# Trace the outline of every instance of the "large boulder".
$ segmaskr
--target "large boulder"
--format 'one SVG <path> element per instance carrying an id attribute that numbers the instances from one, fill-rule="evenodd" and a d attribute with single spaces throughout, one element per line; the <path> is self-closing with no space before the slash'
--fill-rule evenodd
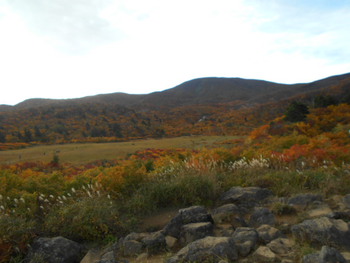
<path id="1" fill-rule="evenodd" d="M 348 224 L 342 220 L 331 219 L 327 217 L 323 217 L 315 219 L 306 220 L 299 224 L 292 226 L 291 230 L 295 238 L 300 240 L 323 245 L 330 245 L 338 248 L 342 248 L 346 250 L 350 250 L 350 230 Z"/>
<path id="2" fill-rule="evenodd" d="M 209 222 L 214 223 L 212 218 L 211 216 L 203 206 L 193 206 L 188 208 L 182 209 L 180 209 L 178 214 L 164 227 L 163 232 L 165 236 L 172 236 L 178 239 L 180 238 L 182 226 L 187 224 L 194 223 L 205 222 Z"/>
<path id="3" fill-rule="evenodd" d="M 125 240 L 127 241 L 123 241 L 122 249 L 121 250 L 121 254 L 125 256 L 135 256 L 142 253 L 143 249 L 143 245 L 140 241 L 132 240 Z"/>
<path id="4" fill-rule="evenodd" d="M 273 252 L 268 247 L 264 246 L 261 246 L 253 253 L 252 258 L 255 260 L 252 262 L 261 263 L 272 263 L 277 261 L 277 255 Z"/>
<path id="5" fill-rule="evenodd" d="M 131 233 L 124 238 L 120 239 L 117 245 L 117 254 L 127 256 L 132 256 L 137 255 L 145 251 L 151 253 L 155 253 L 160 252 L 165 249 L 167 245 L 165 237 L 161 230 L 156 232 L 146 233 Z"/>
<path id="6" fill-rule="evenodd" d="M 250 218 L 249 225 L 252 227 L 256 227 L 256 228 L 262 225 L 271 225 L 271 226 L 275 225 L 276 221 L 274 214 L 267 208 L 263 207 L 259 207 L 255 208 L 253 213 Z"/>
<path id="7" fill-rule="evenodd" d="M 63 237 L 56 237 L 52 238 L 40 238 L 34 241 L 26 258 L 26 262 L 31 263 L 41 262 L 54 263 L 79 263 L 84 256 L 84 247 L 76 242 L 69 240 Z"/>
<path id="8" fill-rule="evenodd" d="M 235 227 L 242 226 L 245 224 L 244 220 L 242 217 L 241 212 L 242 214 L 241 209 L 234 204 L 225 204 L 213 210 L 211 214 L 216 225 L 217 224 L 229 223 L 231 224 Z"/>
<path id="9" fill-rule="evenodd" d="M 167 263 L 188 262 L 211 262 L 215 263 L 219 262 L 225 258 L 228 262 L 232 262 L 238 259 L 238 255 L 235 243 L 233 238 L 227 237 L 207 237 L 202 239 L 197 240 L 189 244 L 178 252 L 178 253 L 169 259 L 168 259 Z"/>
<path id="10" fill-rule="evenodd" d="M 102 250 L 94 249 L 90 249 L 84 257 L 80 262 L 81 263 L 120 263 L 120 261 L 116 259 L 114 252 L 112 247 L 107 247 L 106 249 Z"/>
<path id="11" fill-rule="evenodd" d="M 164 234 L 160 231 L 156 231 L 158 232 L 149 233 L 144 237 L 141 240 L 141 241 L 146 249 L 149 253 L 156 253 L 161 251 L 165 249 L 166 245 L 166 242 Z"/>
<path id="12" fill-rule="evenodd" d="M 348 262 L 346 260 L 341 253 L 334 248 L 326 246 L 323 246 L 320 252 L 306 255 L 303 258 L 302 262 L 305 263 L 344 263 Z"/>
<path id="13" fill-rule="evenodd" d="M 237 247 L 239 254 L 244 257 L 248 255 L 256 246 L 258 241 L 258 237 L 259 237 L 257 232 L 254 228 L 242 227 L 241 227 L 236 229 L 232 236 Z"/>
<path id="14" fill-rule="evenodd" d="M 322 202 L 323 198 L 322 196 L 318 194 L 307 193 L 305 194 L 299 194 L 292 197 L 288 200 L 288 204 L 293 206 L 297 208 L 303 209 L 312 204 L 318 202 Z"/>
<path id="15" fill-rule="evenodd" d="M 201 222 L 197 223 L 193 223 L 182 226 L 182 228 L 180 236 L 180 242 L 183 244 L 187 244 L 199 239 L 203 238 L 207 236 L 213 236 L 213 232 L 214 228 L 213 224 L 210 222 Z"/>
<path id="16" fill-rule="evenodd" d="M 221 200 L 225 203 L 232 203 L 237 204 L 244 207 L 254 207 L 255 205 L 260 203 L 273 194 L 272 193 L 271 191 L 265 188 L 255 187 L 232 187 L 231 189 L 226 192 L 222 195 Z"/>
<path id="17" fill-rule="evenodd" d="M 345 205 L 345 207 L 349 209 L 350 207 L 350 194 L 348 194 L 344 196 L 342 200 L 344 205 Z"/>
<path id="18" fill-rule="evenodd" d="M 267 247 L 270 248 L 271 251 L 280 256 L 290 256 L 292 253 L 295 246 L 295 242 L 293 240 L 285 238 L 279 238 L 277 239 L 276 239 L 267 244 Z"/>
<path id="19" fill-rule="evenodd" d="M 261 225 L 257 230 L 259 237 L 260 241 L 265 244 L 266 244 L 277 238 L 279 238 L 283 236 L 282 232 L 278 229 L 269 225 L 263 224 L 265 225 Z"/>

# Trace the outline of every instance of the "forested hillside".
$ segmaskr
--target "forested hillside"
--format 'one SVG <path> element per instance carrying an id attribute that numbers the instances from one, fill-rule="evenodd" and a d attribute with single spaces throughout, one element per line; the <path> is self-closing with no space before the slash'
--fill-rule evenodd
<path id="1" fill-rule="evenodd" d="M 234 135 L 246 134 L 258 126 L 270 121 L 284 113 L 290 101 L 301 101 L 313 109 L 317 96 L 330 96 L 335 104 L 350 101 L 350 74 L 345 74 L 306 84 L 285 85 L 255 80 L 211 78 L 200 79 L 189 81 L 171 89 L 146 95 L 133 95 L 118 93 L 68 100 L 58 100 L 36 99 L 25 101 L 15 106 L 3 106 L 0 112 L 0 141 L 2 149 L 7 149 L 35 143 L 101 142 L 106 141 L 121 141 L 139 138 L 156 138 L 189 135 Z"/>

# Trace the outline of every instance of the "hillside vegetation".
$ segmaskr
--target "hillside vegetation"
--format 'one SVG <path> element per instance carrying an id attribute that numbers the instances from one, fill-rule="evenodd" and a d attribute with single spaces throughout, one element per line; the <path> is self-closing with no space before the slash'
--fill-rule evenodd
<path id="1" fill-rule="evenodd" d="M 209 206 L 214 205 L 219 196 L 233 186 L 257 186 L 269 188 L 276 196 L 287 196 L 303 192 L 321 192 L 327 196 L 335 194 L 347 194 L 350 188 L 350 104 L 340 102 L 339 98 L 323 95 L 314 97 L 303 96 L 298 103 L 291 103 L 284 108 L 285 115 L 281 114 L 276 118 L 272 118 L 263 125 L 252 130 L 246 138 L 233 138 L 224 142 L 231 147 L 220 147 L 197 149 L 145 149 L 118 160 L 103 160 L 77 165 L 61 162 L 59 155 L 55 155 L 50 162 L 21 162 L 1 166 L 0 175 L 0 257 L 3 263 L 20 258 L 33 238 L 40 236 L 56 236 L 61 235 L 80 242 L 97 242 L 104 244 L 114 241 L 129 232 L 137 230 L 137 224 L 143 217 L 163 208 L 180 207 L 203 204 Z M 335 86 L 333 91 L 340 90 L 346 86 Z M 225 123 L 230 117 L 222 119 L 220 123 Z M 275 114 L 266 114 L 266 120 L 270 116 Z"/>
<path id="2" fill-rule="evenodd" d="M 18 148 L 36 144 L 48 144 L 86 142 L 115 142 L 146 138 L 155 138 L 174 137 L 192 135 L 246 135 L 254 129 L 276 118 L 284 113 L 288 104 L 292 101 L 297 100 L 313 107 L 315 97 L 322 95 L 331 95 L 339 103 L 350 101 L 350 74 L 344 74 L 305 84 L 286 85 L 256 80 L 213 78 L 206 78 L 189 81 L 169 90 L 143 95 L 132 95 L 119 93 L 95 96 L 70 100 L 54 100 L 34 99 L 23 102 L 15 106 L 0 107 L 0 149 Z"/>

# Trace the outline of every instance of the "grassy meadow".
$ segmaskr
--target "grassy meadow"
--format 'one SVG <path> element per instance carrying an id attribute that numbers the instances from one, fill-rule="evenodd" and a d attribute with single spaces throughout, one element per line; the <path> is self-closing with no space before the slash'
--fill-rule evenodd
<path id="1" fill-rule="evenodd" d="M 174 148 L 199 150 L 203 148 L 209 148 L 221 146 L 224 146 L 226 141 L 231 141 L 240 138 L 236 136 L 187 136 L 185 137 L 137 140 L 126 142 L 104 143 L 80 143 L 56 145 L 50 145 L 34 146 L 22 149 L 14 150 L 0 151 L 0 164 L 11 164 L 19 162 L 34 162 L 38 161 L 49 162 L 52 160 L 54 154 L 58 155 L 61 162 L 66 163 L 79 164 L 91 162 L 98 160 L 109 160 L 123 158 L 130 154 L 150 148 L 163 149 L 174 149 Z"/>

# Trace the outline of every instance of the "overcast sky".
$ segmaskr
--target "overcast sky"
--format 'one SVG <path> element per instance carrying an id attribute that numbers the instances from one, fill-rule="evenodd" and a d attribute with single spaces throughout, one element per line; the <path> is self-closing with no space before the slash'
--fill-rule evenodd
<path id="1" fill-rule="evenodd" d="M 143 94 L 168 89 L 190 79 L 202 77 L 237 77 L 266 80 L 283 83 L 309 82 L 333 75 L 350 72 L 350 0 L 157 0 L 0 0 L 0 85 L 1 89 L 0 104 L 15 104 L 29 98 L 73 98 L 104 93 L 123 92 L 134 94 Z"/>

